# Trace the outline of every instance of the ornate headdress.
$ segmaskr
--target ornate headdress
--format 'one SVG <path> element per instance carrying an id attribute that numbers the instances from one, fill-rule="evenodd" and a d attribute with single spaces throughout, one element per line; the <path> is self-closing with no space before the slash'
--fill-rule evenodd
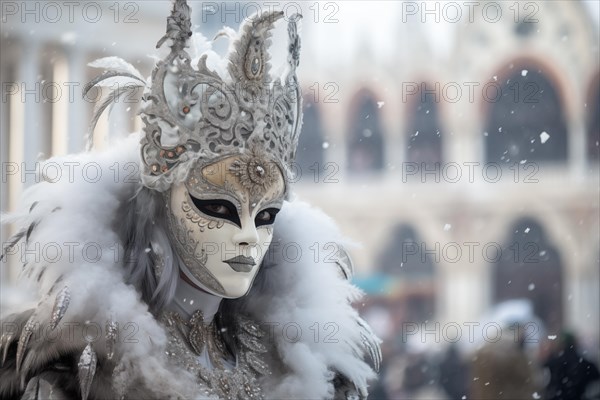
<path id="1" fill-rule="evenodd" d="M 222 76 L 207 67 L 207 54 L 202 55 L 195 68 L 186 49 L 191 35 L 190 9 L 185 0 L 176 0 L 167 22 L 167 31 L 157 44 L 157 48 L 170 39 L 172 43 L 170 55 L 156 64 L 148 86 L 134 66 L 113 57 L 96 61 L 92 66 L 113 68 L 87 84 L 83 95 L 93 87 L 118 78 L 121 85 L 97 106 L 90 128 L 90 136 L 101 113 L 117 99 L 128 91 L 137 87 L 146 87 L 140 112 L 144 125 L 144 136 L 141 141 L 142 181 L 145 186 L 164 192 L 173 182 L 184 178 L 192 161 L 199 159 L 207 163 L 221 157 L 243 153 L 248 160 L 243 164 L 254 170 L 246 172 L 248 176 L 260 179 L 273 165 L 265 166 L 265 161 L 275 163 L 286 177 L 295 155 L 302 117 L 300 90 L 295 72 L 299 61 L 300 43 L 296 23 L 300 16 L 295 14 L 288 21 L 289 46 L 288 51 L 288 67 L 284 77 L 273 80 L 269 74 L 269 61 L 270 31 L 276 21 L 283 17 L 283 11 L 266 12 L 254 16 L 243 23 L 228 56 L 228 76 Z M 252 162 L 260 157 L 260 163 Z"/>

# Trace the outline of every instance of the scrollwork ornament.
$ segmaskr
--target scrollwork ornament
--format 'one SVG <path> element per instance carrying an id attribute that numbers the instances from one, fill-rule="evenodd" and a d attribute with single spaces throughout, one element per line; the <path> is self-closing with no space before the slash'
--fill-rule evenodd
<path id="1" fill-rule="evenodd" d="M 215 321 L 205 325 L 201 311 L 196 311 L 188 321 L 175 312 L 166 312 L 162 314 L 161 319 L 166 327 L 169 338 L 166 354 L 177 364 L 183 364 L 188 371 L 197 376 L 199 381 L 207 388 L 207 394 L 223 399 L 255 400 L 264 398 L 259 379 L 272 373 L 262 356 L 268 351 L 263 343 L 264 333 L 257 323 L 241 315 L 236 318 L 236 324 L 238 328 L 234 335 L 236 354 L 229 353 Z M 198 356 L 205 352 L 215 368 L 210 369 L 198 362 Z M 233 369 L 224 368 L 223 361 L 227 359 L 235 361 Z"/>
<path id="2" fill-rule="evenodd" d="M 194 231 L 186 229 L 185 216 L 178 220 L 176 216 L 170 208 L 170 192 L 165 192 L 165 202 L 167 205 L 167 233 L 177 252 L 182 261 L 192 274 L 204 283 L 207 288 L 217 293 L 225 293 L 224 288 L 206 267 L 206 264 L 208 256 L 201 243 L 194 238 Z"/>
<path id="3" fill-rule="evenodd" d="M 286 76 L 281 83 L 279 78 L 271 81 L 269 60 L 270 32 L 275 22 L 283 17 L 283 12 L 266 12 L 258 15 L 245 22 L 233 44 L 229 59 L 228 76 L 223 76 L 207 67 L 205 54 L 199 60 L 195 69 L 192 65 L 191 59 L 185 48 L 187 44 L 188 25 L 186 21 L 188 10 L 177 1 L 168 23 L 168 31 L 159 44 L 168 38 L 174 40 L 169 57 L 159 62 L 153 71 L 151 85 L 144 95 L 141 113 L 144 124 L 145 137 L 142 141 L 142 159 L 144 166 L 141 179 L 146 186 L 164 191 L 174 182 L 174 170 L 191 168 L 188 161 L 199 157 L 211 160 L 224 155 L 244 153 L 251 143 L 258 143 L 271 153 L 271 163 L 276 163 L 282 171 L 288 168 L 292 160 L 299 132 L 293 131 L 301 117 L 300 108 L 281 100 L 290 89 L 286 83 L 296 81 Z M 287 58 L 294 76 L 298 58 L 299 42 L 295 25 L 298 18 L 293 18 L 289 23 L 295 26 L 288 29 L 290 42 L 289 51 L 293 53 Z M 258 166 L 246 174 L 255 185 L 262 172 L 262 166 Z M 267 133 L 264 127 L 266 121 L 272 121 Z M 192 152 L 198 152 L 198 157 L 191 156 Z"/>

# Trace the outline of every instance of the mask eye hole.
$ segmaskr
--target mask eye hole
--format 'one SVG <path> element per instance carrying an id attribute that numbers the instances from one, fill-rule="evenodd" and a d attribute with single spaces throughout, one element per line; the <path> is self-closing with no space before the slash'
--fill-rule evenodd
<path id="1" fill-rule="evenodd" d="M 193 197 L 195 196 L 190 195 L 191 200 L 199 211 L 209 216 L 227 220 L 235 224 L 239 227 L 241 227 L 239 216 L 236 207 L 230 202 L 226 200 L 218 199 L 204 200 Z"/>
<path id="2" fill-rule="evenodd" d="M 267 208 L 269 209 L 262 210 L 256 215 L 255 220 L 255 225 L 258 227 L 264 225 L 269 225 L 274 223 L 276 215 L 280 210 L 276 208 Z"/>

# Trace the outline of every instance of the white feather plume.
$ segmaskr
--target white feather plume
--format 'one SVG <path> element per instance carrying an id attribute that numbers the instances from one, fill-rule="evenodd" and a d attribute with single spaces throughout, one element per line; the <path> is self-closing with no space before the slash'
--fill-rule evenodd
<path id="1" fill-rule="evenodd" d="M 110 70 L 118 72 L 131 74 L 143 81 L 144 79 L 140 72 L 132 65 L 123 59 L 119 57 L 113 56 L 109 56 L 111 57 L 106 57 L 95 60 L 89 63 L 88 66 L 96 68 L 102 68 L 106 70 Z"/>

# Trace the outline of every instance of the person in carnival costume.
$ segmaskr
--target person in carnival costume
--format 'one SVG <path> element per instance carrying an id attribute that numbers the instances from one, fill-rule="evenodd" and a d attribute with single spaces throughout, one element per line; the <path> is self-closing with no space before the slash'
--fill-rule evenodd
<path id="1" fill-rule="evenodd" d="M 238 33 L 226 28 L 218 35 L 230 38 L 230 48 L 226 59 L 219 59 L 209 50 L 194 60 L 187 51 L 193 41 L 189 7 L 184 0 L 175 0 L 165 33 L 156 46 L 170 45 L 169 55 L 157 62 L 148 83 L 132 65 L 113 56 L 90 64 L 106 70 L 84 88 L 114 87 L 96 107 L 89 136 L 102 112 L 131 89 L 144 88 L 140 113 L 144 126 L 142 134 L 132 135 L 103 152 L 90 151 L 51 160 L 58 162 L 96 163 L 105 172 L 98 181 L 40 182 L 25 190 L 21 210 L 3 217 L 3 224 L 13 223 L 18 230 L 4 247 L 4 254 L 21 246 L 25 254 L 50 243 L 93 244 L 99 257 L 91 258 L 83 252 L 67 252 L 52 262 L 32 256 L 23 258 L 22 278 L 36 289 L 34 303 L 21 304 L 2 317 L 0 344 L 0 398 L 44 399 L 193 398 L 248 399 L 277 398 L 330 399 L 367 398 L 368 381 L 375 378 L 381 359 L 378 339 L 352 306 L 362 293 L 349 282 L 354 271 L 341 234 L 329 217 L 292 197 L 289 182 L 302 122 L 301 99 L 296 73 L 300 49 L 297 14 L 288 19 L 289 44 L 286 70 L 281 78 L 271 78 L 269 61 L 270 31 L 284 13 L 270 10 L 245 20 Z M 140 167 L 125 179 L 114 179 L 113 165 Z"/>

